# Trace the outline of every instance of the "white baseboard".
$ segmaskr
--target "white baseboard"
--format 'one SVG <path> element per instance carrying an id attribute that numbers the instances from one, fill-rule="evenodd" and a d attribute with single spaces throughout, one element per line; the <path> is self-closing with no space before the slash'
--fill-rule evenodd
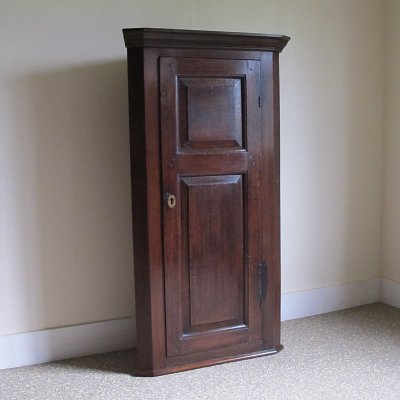
<path id="1" fill-rule="evenodd" d="M 135 317 L 130 318 L 92 323 L 0 337 L 0 369 L 17 367 L 88 355 L 128 349 L 136 346 L 136 324 Z M 282 295 L 282 320 L 287 320 L 305 317 L 348 308 L 381 301 L 400 308 L 400 283 L 382 279 L 370 280 L 293 293 L 286 293 Z"/>
<path id="2" fill-rule="evenodd" d="M 106 321 L 39 331 L 20 334 L 10 335 L 0 337 L 0 369 L 17 367 L 76 357 L 113 351 L 117 351 L 135 347 L 136 343 L 136 329 L 135 318 L 130 318 Z"/>
<path id="3" fill-rule="evenodd" d="M 382 280 L 381 278 L 381 301 L 386 304 L 399 308 L 400 308 L 400 283 L 395 281 L 383 278 Z"/>
<path id="4" fill-rule="evenodd" d="M 344 309 L 381 301 L 381 278 L 374 279 L 321 288 L 306 291 L 282 294 L 281 319 L 282 321 L 306 317 Z"/>

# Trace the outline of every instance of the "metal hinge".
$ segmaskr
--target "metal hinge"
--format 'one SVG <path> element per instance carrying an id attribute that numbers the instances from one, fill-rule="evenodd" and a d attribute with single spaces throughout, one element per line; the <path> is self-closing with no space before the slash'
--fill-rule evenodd
<path id="1" fill-rule="evenodd" d="M 267 291 L 267 284 L 268 274 L 267 265 L 265 261 L 262 261 L 262 262 L 258 264 L 257 273 L 258 271 L 258 295 L 260 307 L 262 307 L 262 303 Z"/>

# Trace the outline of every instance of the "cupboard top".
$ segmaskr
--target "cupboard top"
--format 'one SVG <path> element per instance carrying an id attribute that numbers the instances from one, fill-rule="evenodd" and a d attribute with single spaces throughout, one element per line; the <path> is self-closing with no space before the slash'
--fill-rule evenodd
<path id="1" fill-rule="evenodd" d="M 248 50 L 281 52 L 290 39 L 289 37 L 282 35 L 275 35 L 252 33 L 226 32 L 216 31 L 182 30 L 170 29 L 148 28 L 132 28 L 130 29 L 123 29 L 123 33 L 126 47 L 165 47 L 184 48 L 217 49 Z"/>

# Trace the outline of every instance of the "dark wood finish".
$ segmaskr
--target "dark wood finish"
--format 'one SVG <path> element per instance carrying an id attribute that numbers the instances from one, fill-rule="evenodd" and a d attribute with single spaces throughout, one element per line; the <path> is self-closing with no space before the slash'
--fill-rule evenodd
<path id="1" fill-rule="evenodd" d="M 137 375 L 152 376 L 274 353 L 280 350 L 280 266 L 279 191 L 279 122 L 278 55 L 289 39 L 285 36 L 149 29 L 123 30 L 128 53 L 132 171 L 132 192 L 138 345 Z M 166 201 L 166 194 L 174 194 L 176 203 Z"/>
<path id="2" fill-rule="evenodd" d="M 242 147 L 243 137 L 242 104 L 242 91 L 243 79 L 242 77 L 234 79 L 230 78 L 178 78 L 179 108 L 181 110 L 179 123 L 180 139 L 180 145 L 187 148 L 190 147 L 198 149 L 202 148 L 205 149 L 227 147 Z"/>
<path id="3" fill-rule="evenodd" d="M 253 50 L 281 52 L 290 38 L 283 35 L 268 35 L 256 33 L 223 32 L 213 31 L 178 30 L 151 28 L 132 28 L 123 30 L 126 48 L 140 47 L 175 48 L 204 49 L 218 49 Z"/>
<path id="4" fill-rule="evenodd" d="M 189 282 L 190 311 L 187 316 L 188 320 L 185 328 L 185 334 L 204 332 L 205 329 L 214 329 L 208 326 L 215 324 L 217 329 L 231 325 L 243 325 L 244 285 L 243 279 L 244 275 L 243 264 L 244 252 L 243 179 L 241 175 L 221 175 L 223 176 L 187 177 L 182 179 L 182 208 L 188 210 L 182 215 L 183 231 L 188 246 L 183 246 L 183 253 L 187 253 L 186 268 L 190 269 Z"/>
<path id="5" fill-rule="evenodd" d="M 256 162 L 261 142 L 259 95 L 260 77 L 260 62 L 252 60 L 237 60 L 160 57 L 160 70 L 162 163 L 164 191 L 176 193 L 178 200 L 177 208 L 172 210 L 165 204 L 164 225 L 171 229 L 164 239 L 166 316 L 167 338 L 167 353 L 169 357 L 254 341 L 261 340 L 261 320 L 260 305 L 257 299 L 256 264 L 248 260 L 261 262 L 262 228 L 259 217 L 261 213 L 261 196 L 257 184 L 260 174 L 261 163 Z M 187 152 L 179 145 L 183 123 L 188 138 L 207 139 L 202 147 Z M 246 153 L 240 146 L 236 149 L 226 140 L 232 132 L 232 119 L 237 127 L 236 132 L 247 139 L 239 141 L 247 142 Z M 180 89 L 182 79 L 197 88 L 194 95 Z M 234 156 L 235 152 L 253 159 L 250 163 L 243 159 L 239 169 Z M 228 309 L 234 307 L 239 317 L 226 315 Z M 192 324 L 198 317 L 203 323 Z M 232 175 L 240 169 L 243 175 Z M 213 86 L 219 84 L 216 94 Z M 214 149 L 211 155 L 207 149 Z M 186 163 L 180 162 L 183 156 Z"/>

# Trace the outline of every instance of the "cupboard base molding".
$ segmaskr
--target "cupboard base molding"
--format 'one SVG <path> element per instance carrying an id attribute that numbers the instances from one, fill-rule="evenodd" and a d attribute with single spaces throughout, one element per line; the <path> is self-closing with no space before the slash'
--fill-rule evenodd
<path id="1" fill-rule="evenodd" d="M 209 359 L 202 361 L 197 362 L 190 364 L 185 364 L 168 367 L 163 369 L 155 370 L 141 370 L 135 369 L 135 375 L 142 377 L 152 377 L 181 372 L 199 368 L 202 368 L 215 365 L 218 365 L 231 362 L 240 361 L 266 356 L 273 355 L 283 350 L 284 346 L 279 344 L 277 347 L 271 349 L 259 351 L 243 354 L 231 356 L 221 357 L 213 359 Z"/>

